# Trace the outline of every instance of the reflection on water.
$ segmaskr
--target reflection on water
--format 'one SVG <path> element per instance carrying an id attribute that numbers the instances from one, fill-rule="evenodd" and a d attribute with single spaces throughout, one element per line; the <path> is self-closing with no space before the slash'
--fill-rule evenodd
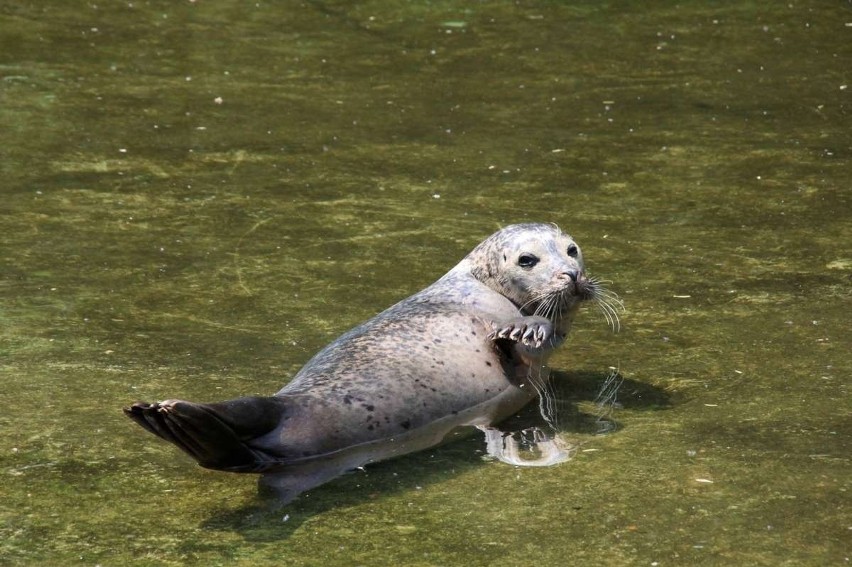
<path id="1" fill-rule="evenodd" d="M 593 400 L 594 415 L 578 415 L 577 392 L 572 392 L 568 381 L 554 384 L 553 380 L 559 380 L 563 376 L 549 377 L 543 384 L 538 398 L 526 406 L 523 411 L 493 427 L 479 427 L 485 436 L 487 454 L 492 458 L 511 465 L 529 467 L 542 467 L 562 463 L 571 459 L 586 439 L 610 433 L 617 429 L 617 424 L 613 417 L 613 411 L 620 405 L 617 400 L 618 390 L 625 380 L 614 368 L 601 382 L 600 390 Z"/>
<path id="2" fill-rule="evenodd" d="M 502 462 L 512 465 L 533 467 L 554 465 L 569 460 L 577 449 L 577 445 L 571 444 L 558 435 L 555 431 L 536 427 L 527 428 L 519 431 L 505 432 L 497 428 L 479 427 L 485 436 L 488 455 Z"/>

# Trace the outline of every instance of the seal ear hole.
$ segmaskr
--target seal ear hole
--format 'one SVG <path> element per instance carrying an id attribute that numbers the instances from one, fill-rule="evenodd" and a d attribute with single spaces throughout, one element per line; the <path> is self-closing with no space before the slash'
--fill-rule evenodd
<path id="1" fill-rule="evenodd" d="M 525 253 L 520 256 L 518 260 L 518 265 L 523 268 L 529 269 L 535 266 L 539 262 L 539 258 L 531 254 Z"/>
<path id="2" fill-rule="evenodd" d="M 567 250 L 567 254 L 569 257 L 576 258 L 578 255 L 578 247 L 574 244 L 572 244 L 568 246 Z"/>

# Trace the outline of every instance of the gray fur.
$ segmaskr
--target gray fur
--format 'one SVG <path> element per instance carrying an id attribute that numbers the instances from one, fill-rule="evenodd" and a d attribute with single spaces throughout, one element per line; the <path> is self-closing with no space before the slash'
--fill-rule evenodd
<path id="1" fill-rule="evenodd" d="M 549 354 L 563 342 L 580 302 L 595 295 L 584 273 L 582 257 L 573 240 L 551 224 L 510 225 L 490 236 L 438 281 L 341 336 L 314 356 L 296 376 L 272 398 L 248 398 L 220 404 L 197 404 L 175 400 L 152 404 L 136 404 L 125 412 L 149 431 L 172 442 L 209 468 L 262 473 L 262 484 L 276 490 L 282 503 L 346 470 L 433 445 L 454 428 L 463 425 L 490 425 L 512 414 L 536 396 L 529 376 L 540 376 Z M 518 265 L 524 255 L 538 259 L 531 269 Z M 263 419 L 246 417 L 252 407 Z M 215 455 L 217 446 L 227 452 Z"/>

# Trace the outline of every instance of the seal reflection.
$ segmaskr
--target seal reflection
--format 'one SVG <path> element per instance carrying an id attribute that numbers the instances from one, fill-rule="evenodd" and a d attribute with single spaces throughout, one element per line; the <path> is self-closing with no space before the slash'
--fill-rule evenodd
<path id="1" fill-rule="evenodd" d="M 564 423 L 565 418 L 576 418 L 576 411 L 566 399 L 561 398 L 552 384 L 552 378 L 547 379 L 547 388 L 540 396 L 536 405 L 534 401 L 519 414 L 494 427 L 479 427 L 485 436 L 487 454 L 493 459 L 516 466 L 529 467 L 544 467 L 566 462 L 574 456 L 583 442 L 578 437 L 570 438 L 567 433 L 573 429 Z M 612 416 L 614 410 L 621 406 L 616 397 L 624 379 L 615 368 L 601 382 L 600 390 L 594 398 L 595 416 L 586 416 L 591 425 L 585 427 L 594 435 L 606 435 L 618 427 Z"/>

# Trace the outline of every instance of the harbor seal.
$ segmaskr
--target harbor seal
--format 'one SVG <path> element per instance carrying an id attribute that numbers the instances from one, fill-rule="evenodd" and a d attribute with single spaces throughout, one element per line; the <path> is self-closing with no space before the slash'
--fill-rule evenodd
<path id="1" fill-rule="evenodd" d="M 595 299 L 607 315 L 614 315 L 600 282 L 586 276 L 581 250 L 572 238 L 549 223 L 510 225 L 491 235 L 435 283 L 342 335 L 315 355 L 282 390 L 269 397 L 248 397 L 217 403 L 197 403 L 173 399 L 155 403 L 135 403 L 123 412 L 146 430 L 176 445 L 207 469 L 260 474 L 261 487 L 271 488 L 282 503 L 353 468 L 436 445 L 452 430 L 461 426 L 490 426 L 518 411 L 541 391 L 548 356 L 563 343 L 582 302 Z"/>

